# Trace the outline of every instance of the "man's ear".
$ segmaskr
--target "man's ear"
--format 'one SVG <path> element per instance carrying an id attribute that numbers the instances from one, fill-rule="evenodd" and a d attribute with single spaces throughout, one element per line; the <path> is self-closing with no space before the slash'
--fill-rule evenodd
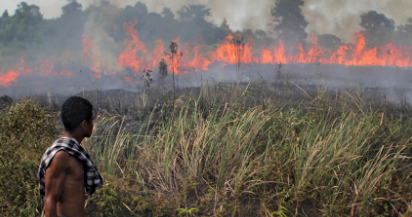
<path id="1" fill-rule="evenodd" d="M 84 130 L 87 126 L 86 127 L 87 121 L 85 120 L 83 120 L 81 124 L 81 125 Z"/>

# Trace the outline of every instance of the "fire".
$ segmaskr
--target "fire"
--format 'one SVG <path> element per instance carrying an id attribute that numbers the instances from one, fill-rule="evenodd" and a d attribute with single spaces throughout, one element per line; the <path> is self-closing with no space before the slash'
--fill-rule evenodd
<path id="1" fill-rule="evenodd" d="M 61 76 L 59 75 L 68 76 L 73 75 L 73 72 L 72 72 L 68 70 L 63 70 L 59 71 L 55 69 L 55 63 L 54 65 L 55 59 L 56 58 L 52 58 L 52 60 L 47 60 L 42 62 L 39 69 L 40 71 L 40 76 L 44 76 L 43 77 L 52 75 L 55 76 Z"/>
<path id="2" fill-rule="evenodd" d="M 11 83 L 13 83 L 17 82 L 17 78 L 22 76 L 33 75 L 44 77 L 52 75 L 55 76 L 70 76 L 74 73 L 69 70 L 60 70 L 62 71 L 55 70 L 54 63 L 55 58 L 52 58 L 52 60 L 48 60 L 41 62 L 40 66 L 38 68 L 32 69 L 26 66 L 24 56 L 20 57 L 20 61 L 19 65 L 15 66 L 14 69 L 11 69 L 5 72 L 0 72 L 0 88 L 1 86 L 5 87 L 9 87 Z"/>
<path id="3" fill-rule="evenodd" d="M 0 76 L 0 86 L 9 87 L 10 83 L 15 82 L 17 82 L 17 79 L 20 75 L 21 74 L 13 70 L 11 70 L 7 72 L 3 74 L 3 72 Z"/>
<path id="4" fill-rule="evenodd" d="M 252 40 L 240 40 L 241 36 L 228 35 L 225 40 L 217 45 L 215 50 L 206 53 L 204 50 L 204 44 L 191 47 L 188 43 L 178 48 L 175 58 L 171 60 L 170 55 L 165 55 L 165 42 L 157 40 L 153 52 L 146 51 L 146 46 L 139 38 L 138 32 L 133 28 L 137 23 L 137 19 L 133 22 L 129 23 L 124 23 L 124 27 L 127 31 L 127 38 L 124 50 L 119 54 L 118 61 L 118 66 L 129 68 L 132 72 L 133 76 L 137 76 L 145 69 L 156 69 L 159 63 L 162 59 L 166 59 L 170 72 L 173 71 L 177 74 L 201 70 L 208 71 L 211 64 L 218 63 L 222 66 L 228 65 L 239 64 L 245 65 L 252 64 L 306 64 L 315 63 L 354 66 L 390 66 L 405 67 L 412 66 L 409 50 L 392 44 L 374 48 L 368 50 L 365 45 L 365 38 L 360 32 L 356 34 L 357 40 L 355 45 L 342 45 L 335 51 L 326 50 L 316 44 L 316 37 L 311 37 L 310 47 L 305 49 L 301 43 L 286 49 L 283 40 L 279 40 L 278 45 L 271 48 L 266 46 L 254 52 Z M 128 74 L 127 82 L 134 79 Z M 177 38 L 174 42 L 179 42 Z M 183 53 L 182 57 L 179 53 Z"/>
<path id="5" fill-rule="evenodd" d="M 132 69 L 135 76 L 139 74 L 140 65 L 143 60 L 144 56 L 143 54 L 139 60 L 138 57 L 138 52 L 145 54 L 147 52 L 145 48 L 145 44 L 141 41 L 140 42 L 138 34 L 136 30 L 134 30 L 134 26 L 139 22 L 136 19 L 134 22 L 130 23 L 125 22 L 123 25 L 124 27 L 127 31 L 127 35 L 128 37 L 126 41 L 126 46 L 123 52 L 119 55 L 118 60 L 118 66 L 125 67 L 129 67 Z"/>
<path id="6" fill-rule="evenodd" d="M 157 39 L 152 52 L 146 49 L 151 46 L 141 41 L 135 27 L 138 21 L 127 23 L 122 24 L 126 31 L 127 38 L 121 53 L 118 54 L 114 64 L 107 62 L 105 56 L 99 53 L 90 36 L 86 34 L 82 41 L 84 58 L 89 66 L 89 73 L 97 79 L 109 74 L 113 78 L 120 76 L 126 82 L 133 82 L 138 75 L 145 69 L 156 70 L 160 61 L 164 58 L 169 68 L 168 71 L 177 74 L 193 72 L 201 70 L 208 71 L 212 64 L 220 64 L 221 66 L 239 64 L 243 65 L 254 64 L 307 64 L 314 63 L 353 66 L 381 66 L 408 67 L 412 66 L 412 49 L 395 45 L 393 43 L 368 49 L 366 45 L 365 38 L 360 32 L 356 34 L 356 43 L 352 45 L 343 45 L 334 51 L 323 48 L 316 44 L 316 37 L 312 37 L 309 45 L 305 47 L 299 44 L 286 48 L 284 42 L 280 39 L 275 46 L 264 46 L 258 50 L 253 48 L 253 40 L 249 39 L 244 40 L 240 35 L 235 36 L 231 35 L 227 36 L 225 40 L 216 45 L 216 49 L 206 51 L 204 44 L 197 45 L 179 44 L 177 52 L 171 55 L 165 47 L 169 44 Z M 55 63 L 55 57 L 41 62 L 39 66 L 32 69 L 25 66 L 24 57 L 22 57 L 19 65 L 10 70 L 0 73 L 0 86 L 9 87 L 11 83 L 16 82 L 19 77 L 27 75 L 50 76 L 72 76 L 72 72 L 68 70 L 56 70 Z"/>

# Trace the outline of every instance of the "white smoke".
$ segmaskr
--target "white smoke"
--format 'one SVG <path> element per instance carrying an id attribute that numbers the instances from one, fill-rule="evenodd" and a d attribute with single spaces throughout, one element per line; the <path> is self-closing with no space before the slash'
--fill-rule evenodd
<path id="1" fill-rule="evenodd" d="M 360 17 L 361 14 L 372 10 L 385 14 L 387 17 L 395 20 L 396 25 L 404 24 L 410 16 L 412 18 L 412 1 L 408 0 L 306 0 L 303 12 L 309 23 L 307 31 L 311 33 L 322 34 L 326 33 L 330 34 L 334 34 L 340 37 L 347 42 L 350 42 L 355 32 L 360 30 L 361 28 L 359 24 L 361 20 Z"/>
<path id="2" fill-rule="evenodd" d="M 116 71 L 117 57 L 115 52 L 118 48 L 118 44 L 116 44 L 113 38 L 105 31 L 105 27 L 110 26 L 119 25 L 115 23 L 116 21 L 115 16 L 119 13 L 119 9 L 115 7 L 103 7 L 100 11 L 91 10 L 87 21 L 84 26 L 83 38 L 87 39 L 91 46 L 89 51 L 91 54 L 89 58 L 89 63 L 96 67 L 98 73 L 108 74 Z"/>
<path id="3" fill-rule="evenodd" d="M 405 23 L 409 17 L 412 17 L 412 0 L 305 0 L 305 5 L 302 11 L 309 22 L 307 29 L 308 33 L 319 34 L 327 33 L 337 35 L 347 42 L 350 42 L 355 32 L 360 30 L 360 15 L 366 11 L 375 10 L 380 13 L 384 13 L 388 17 L 394 19 L 397 25 Z M 232 29 L 247 29 L 245 28 L 271 30 L 272 17 L 270 11 L 274 4 L 275 0 L 172 0 L 140 0 L 145 3 L 150 11 L 161 13 L 164 7 L 168 7 L 176 12 L 182 5 L 189 4 L 203 4 L 212 9 L 212 16 L 210 20 L 219 25 L 225 17 Z M 61 7 L 69 2 L 66 0 L 26 0 L 27 3 L 38 5 L 45 18 L 58 17 L 61 13 Z M 0 2 L 0 12 L 9 8 L 9 13 L 13 14 L 17 4 L 23 0 L 10 0 Z M 126 5 L 134 5 L 138 0 L 108 0 L 113 4 L 123 8 Z M 92 4 L 99 4 L 101 0 L 77 0 L 86 8 Z"/>

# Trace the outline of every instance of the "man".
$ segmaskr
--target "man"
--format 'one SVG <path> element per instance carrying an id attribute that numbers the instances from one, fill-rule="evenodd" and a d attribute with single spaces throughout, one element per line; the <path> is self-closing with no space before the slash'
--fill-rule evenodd
<path id="1" fill-rule="evenodd" d="M 103 182 L 101 177 L 86 151 L 80 145 L 84 138 L 92 136 L 93 126 L 93 105 L 87 100 L 80 97 L 71 97 L 64 102 L 61 112 L 61 118 L 65 129 L 64 136 L 55 141 L 48 149 L 43 156 L 37 175 L 39 182 L 39 189 L 40 195 L 45 201 L 45 217 L 87 217 L 84 209 L 85 203 L 85 188 L 87 193 L 91 195 L 97 188 L 102 186 Z"/>

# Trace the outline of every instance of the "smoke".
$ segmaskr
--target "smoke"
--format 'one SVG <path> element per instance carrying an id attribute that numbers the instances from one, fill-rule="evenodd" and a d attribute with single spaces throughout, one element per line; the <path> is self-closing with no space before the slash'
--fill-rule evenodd
<path id="1" fill-rule="evenodd" d="M 305 0 L 305 5 L 303 9 L 304 14 L 309 23 L 307 31 L 314 34 L 335 34 L 347 42 L 351 42 L 355 32 L 360 30 L 360 15 L 366 11 L 375 10 L 386 15 L 390 18 L 394 19 L 397 25 L 405 23 L 408 17 L 412 17 L 412 1 L 408 0 Z M 175 0 L 171 1 L 163 0 L 140 0 L 145 3 L 150 11 L 160 13 L 164 7 L 169 7 L 175 12 L 180 9 L 183 5 L 190 4 L 203 4 L 212 9 L 212 16 L 210 20 L 219 25 L 225 17 L 232 29 L 262 29 L 268 31 L 272 30 L 272 19 L 270 11 L 274 4 L 275 0 L 228 0 L 224 1 L 220 0 Z M 31 0 L 27 0 L 26 3 L 38 5 L 45 18 L 58 17 L 61 13 L 61 7 L 68 1 Z M 10 14 L 14 11 L 17 5 L 22 0 L 11 0 L 0 3 L 0 10 L 9 9 Z M 110 3 L 122 8 L 127 5 L 134 5 L 138 0 L 109 0 Z M 101 0 L 77 0 L 86 8 L 92 4 L 98 5 Z"/>
<path id="2" fill-rule="evenodd" d="M 311 33 L 322 34 L 326 33 L 331 34 L 335 34 L 347 42 L 352 42 L 354 32 L 359 31 L 361 27 L 359 26 L 361 14 L 373 10 L 385 14 L 387 17 L 395 20 L 396 26 L 405 23 L 409 17 L 412 17 L 412 1 L 408 0 L 370 0 L 366 1 L 352 0 L 306 0 L 303 12 L 309 24 L 307 31 Z"/>
<path id="3" fill-rule="evenodd" d="M 90 47 L 86 46 L 83 47 L 88 47 L 88 50 L 85 50 L 95 59 L 89 59 L 89 65 L 95 66 L 95 71 L 101 73 L 103 69 L 108 71 L 102 72 L 105 74 L 116 71 L 117 58 L 115 50 L 118 48 L 118 44 L 116 44 L 113 38 L 105 31 L 105 27 L 119 25 L 116 22 L 116 15 L 120 13 L 120 8 L 107 6 L 98 11 L 91 10 L 87 21 L 84 26 L 84 35 L 83 37 L 85 41 L 82 43 L 88 43 Z"/>
<path id="4" fill-rule="evenodd" d="M 61 7 L 68 3 L 69 2 L 65 0 L 61 1 L 62 0 L 58 1 L 52 0 L 54 1 L 44 0 L 4 0 L 0 1 L 0 17 L 3 12 L 3 11 L 8 10 L 9 14 L 12 15 L 17 8 L 17 5 L 24 1 L 30 5 L 34 4 L 35 5 L 39 6 L 41 9 L 41 13 L 44 14 L 44 17 L 47 18 L 59 17 L 62 13 Z"/>
<path id="5" fill-rule="evenodd" d="M 273 18 L 270 18 L 270 8 L 273 4 L 273 1 L 267 0 L 260 0 L 259 4 L 254 1 L 250 0 L 224 1 L 216 0 L 177 0 L 173 1 L 157 0 L 139 0 L 144 3 L 145 3 L 149 10 L 149 11 L 154 12 L 161 13 L 164 7 L 168 7 L 174 12 L 178 11 L 183 5 L 192 4 L 202 4 L 212 9 L 212 17 L 208 19 L 218 25 L 226 18 L 232 29 L 268 29 L 269 21 Z M 138 1 L 134 0 L 110 0 L 109 2 L 119 7 L 124 7 L 127 5 L 133 5 Z M 100 0 L 79 0 L 78 2 L 83 4 L 86 7 L 93 4 L 99 4 Z"/>

